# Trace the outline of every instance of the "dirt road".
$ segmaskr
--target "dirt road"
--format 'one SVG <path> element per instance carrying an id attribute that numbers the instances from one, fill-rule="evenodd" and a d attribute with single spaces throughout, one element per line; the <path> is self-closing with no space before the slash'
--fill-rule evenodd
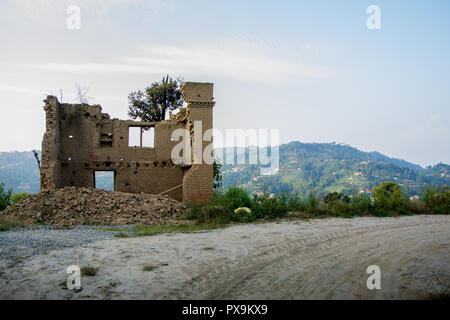
<path id="1" fill-rule="evenodd" d="M 106 240 L 32 256 L 3 269 L 0 278 L 0 298 L 5 299 L 25 298 L 30 299 L 259 299 L 384 299 L 429 298 L 437 294 L 448 294 L 450 289 L 450 216 L 412 216 L 399 218 L 372 218 L 334 219 L 241 225 L 219 230 L 189 234 L 175 234 L 136 238 Z M 68 276 L 65 270 L 69 265 L 92 266 L 98 268 L 96 276 L 82 277 L 82 291 L 77 293 L 66 289 L 64 284 Z M 381 290 L 368 290 L 366 283 L 369 276 L 366 272 L 369 265 L 378 265 L 381 271 Z"/>

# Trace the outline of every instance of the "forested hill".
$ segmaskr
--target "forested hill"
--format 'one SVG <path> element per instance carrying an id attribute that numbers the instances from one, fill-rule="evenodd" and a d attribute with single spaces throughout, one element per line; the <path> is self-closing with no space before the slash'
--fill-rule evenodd
<path id="1" fill-rule="evenodd" d="M 279 152 L 280 156 L 280 171 L 274 176 L 261 176 L 258 165 L 223 165 L 223 187 L 227 188 L 234 184 L 244 186 L 252 192 L 261 191 L 278 194 L 282 192 L 298 192 L 305 194 L 312 192 L 319 194 L 336 191 L 341 191 L 348 194 L 361 193 L 363 192 L 369 194 L 372 188 L 381 182 L 391 180 L 399 183 L 409 195 L 417 195 L 421 194 L 425 185 L 450 185 L 450 166 L 445 164 L 438 164 L 432 167 L 423 168 L 418 165 L 403 160 L 391 158 L 377 152 L 364 152 L 347 145 L 332 143 L 310 143 L 292 142 L 280 146 Z M 248 152 L 242 148 L 236 153 Z"/>
<path id="2" fill-rule="evenodd" d="M 445 164 L 438 164 L 432 167 L 424 168 L 404 160 L 390 158 L 377 152 L 364 152 L 350 146 L 332 143 L 308 143 L 292 142 L 280 146 L 280 171 L 274 176 L 261 176 L 259 166 L 255 165 L 224 165 L 222 169 L 224 174 L 223 187 L 227 188 L 234 184 L 244 186 L 253 192 L 264 191 L 277 194 L 284 191 L 289 192 L 297 191 L 306 195 L 311 191 L 321 194 L 334 191 L 342 191 L 348 194 L 363 192 L 369 193 L 372 188 L 383 181 L 393 180 L 401 184 L 409 195 L 420 195 L 425 185 L 450 185 L 450 166 Z M 0 182 L 4 182 L 7 188 L 11 188 L 17 193 L 25 192 L 34 193 L 39 191 L 39 172 L 36 161 L 32 152 L 0 152 Z M 249 152 L 241 147 L 237 152 Z"/>
<path id="3" fill-rule="evenodd" d="M 32 152 L 16 152 L 0 152 L 0 181 L 5 184 L 7 189 L 11 188 L 14 192 L 19 193 L 25 192 L 30 193 L 34 193 L 39 192 L 40 186 L 40 176 L 37 162 Z"/>

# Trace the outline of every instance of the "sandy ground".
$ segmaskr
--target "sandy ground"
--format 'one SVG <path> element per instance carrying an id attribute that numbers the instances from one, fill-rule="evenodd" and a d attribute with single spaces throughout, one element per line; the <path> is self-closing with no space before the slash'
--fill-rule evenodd
<path id="1" fill-rule="evenodd" d="M 105 240 L 31 256 L 2 269 L 0 279 L 0 298 L 5 299 L 245 299 L 389 299 L 428 298 L 433 294 L 448 293 L 450 289 L 450 216 L 412 216 L 399 218 L 372 218 L 334 219 L 241 225 L 219 230 L 189 234 L 173 234 L 136 238 Z M 97 275 L 90 277 L 82 277 L 82 291 L 76 293 L 66 288 L 64 284 L 68 276 L 66 269 L 68 265 L 93 266 L 98 268 Z M 381 290 L 369 290 L 365 282 L 369 276 L 366 272 L 369 265 L 378 265 L 381 270 Z M 151 271 L 144 271 L 144 266 Z"/>

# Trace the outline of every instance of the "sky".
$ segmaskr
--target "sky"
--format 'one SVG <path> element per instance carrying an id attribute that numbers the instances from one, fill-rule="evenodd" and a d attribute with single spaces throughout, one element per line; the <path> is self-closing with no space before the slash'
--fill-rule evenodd
<path id="1" fill-rule="evenodd" d="M 60 96 L 65 103 L 75 102 L 75 82 L 88 89 L 89 103 L 102 105 L 104 111 L 114 117 L 127 119 L 128 93 L 144 88 L 168 74 L 175 78 L 181 76 L 186 81 L 214 82 L 214 126 L 219 129 L 280 129 L 280 144 L 292 141 L 345 143 L 364 151 L 375 151 L 425 166 L 442 162 L 450 164 L 450 2 L 445 0 L 370 0 L 272 1 L 128 0 L 0 0 L 0 151 L 39 149 L 45 129 L 44 97 L 49 94 Z M 380 8 L 380 29 L 369 29 L 366 23 L 371 14 L 366 11 L 371 4 Z M 74 16 L 67 10 L 71 4 L 80 7 L 80 29 L 68 29 L 67 20 Z"/>

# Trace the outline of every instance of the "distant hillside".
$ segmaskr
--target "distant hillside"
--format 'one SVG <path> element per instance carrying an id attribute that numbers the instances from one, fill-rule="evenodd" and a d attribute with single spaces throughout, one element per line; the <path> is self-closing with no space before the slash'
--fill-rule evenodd
<path id="1" fill-rule="evenodd" d="M 411 163 L 401 159 L 391 158 L 384 155 L 378 152 L 375 151 L 373 152 L 368 153 L 372 161 L 373 160 L 374 161 L 387 162 L 398 165 L 400 167 L 404 167 L 412 169 L 422 169 L 422 167 L 416 164 Z"/>
<path id="2" fill-rule="evenodd" d="M 7 189 L 11 188 L 14 192 L 19 193 L 25 192 L 30 193 L 34 193 L 39 192 L 40 186 L 40 175 L 36 160 L 32 152 L 0 152 L 0 182 L 5 183 Z"/>
<path id="3" fill-rule="evenodd" d="M 438 164 L 432 167 L 423 168 L 418 165 L 402 160 L 388 157 L 378 152 L 364 152 L 350 146 L 333 143 L 308 143 L 292 142 L 280 146 L 280 171 L 274 176 L 260 176 L 259 165 L 224 165 L 222 170 L 224 174 L 223 183 L 224 188 L 228 188 L 234 184 L 247 187 L 251 192 L 266 191 L 270 193 L 291 192 L 299 192 L 306 195 L 311 191 L 319 194 L 335 191 L 340 191 L 350 194 L 362 192 L 369 193 L 372 188 L 381 182 L 389 180 L 397 181 L 409 195 L 417 195 L 421 194 L 425 185 L 450 185 L 450 166 L 446 164 Z M 0 152 L 0 182 L 4 182 L 7 188 L 11 188 L 16 192 L 27 192 L 34 193 L 39 191 L 39 173 L 36 162 L 32 152 Z M 236 148 L 238 154 L 248 153 L 248 149 Z"/>
<path id="4" fill-rule="evenodd" d="M 37 193 L 40 189 L 40 175 L 36 160 L 32 152 L 0 152 L 0 182 L 5 183 L 6 189 L 11 189 L 16 193 L 20 193 L 24 192 L 31 193 Z M 112 182 L 113 180 L 108 172 L 98 172 L 96 176 L 96 182 L 98 187 L 103 189 L 112 190 L 114 187 Z M 40 150 L 38 151 L 40 158 L 41 156 Z"/>
<path id="5" fill-rule="evenodd" d="M 223 182 L 224 189 L 234 184 L 243 186 L 253 192 L 262 191 L 278 194 L 282 192 L 298 192 L 304 194 L 311 192 L 322 194 L 335 191 L 341 191 L 348 194 L 360 193 L 364 192 L 369 194 L 373 187 L 383 181 L 392 180 L 398 182 L 409 195 L 418 195 L 422 193 L 425 185 L 450 185 L 450 166 L 445 164 L 439 164 L 433 167 L 423 168 L 418 165 L 403 160 L 391 158 L 376 152 L 364 152 L 350 146 L 333 143 L 308 143 L 292 142 L 280 146 L 280 171 L 274 176 L 260 176 L 259 165 L 223 165 L 223 171 L 224 175 Z M 237 154 L 249 151 L 239 148 Z"/>

